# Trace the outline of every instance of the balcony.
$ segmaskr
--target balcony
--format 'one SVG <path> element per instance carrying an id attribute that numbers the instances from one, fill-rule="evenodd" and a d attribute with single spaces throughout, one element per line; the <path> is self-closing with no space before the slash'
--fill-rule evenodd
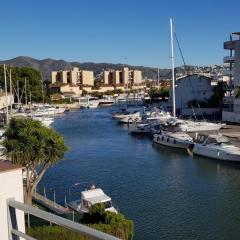
<path id="1" fill-rule="evenodd" d="M 226 56 L 226 58 L 225 56 L 223 60 L 224 62 L 225 63 L 230 63 L 235 61 L 235 57 L 233 56 Z"/>
<path id="2" fill-rule="evenodd" d="M 229 76 L 233 76 L 234 74 L 234 70 L 225 70 L 224 73 L 224 75 Z"/>
<path id="3" fill-rule="evenodd" d="M 225 42 L 224 43 L 224 49 L 232 50 L 235 49 L 235 42 L 237 41 L 227 41 Z"/>
<path id="4" fill-rule="evenodd" d="M 29 240 L 35 240 L 37 239 L 31 237 L 18 229 L 18 219 L 16 216 L 16 210 L 25 212 L 26 213 L 45 220 L 60 226 L 67 228 L 71 230 L 79 233 L 87 237 L 87 239 L 110 240 L 121 240 L 118 238 L 110 235 L 99 231 L 89 227 L 69 220 L 45 211 L 17 201 L 16 202 L 13 198 L 7 200 L 7 204 L 6 204 L 8 215 L 8 226 L 9 238 L 7 239 L 14 240 L 24 239 Z"/>

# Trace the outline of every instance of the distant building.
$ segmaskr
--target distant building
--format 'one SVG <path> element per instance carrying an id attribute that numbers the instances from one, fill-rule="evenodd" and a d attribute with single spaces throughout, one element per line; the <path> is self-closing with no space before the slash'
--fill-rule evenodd
<path id="1" fill-rule="evenodd" d="M 130 88 L 134 85 L 139 85 L 143 83 L 142 76 L 142 72 L 139 70 L 131 70 L 127 67 L 122 67 L 124 68 L 120 71 L 121 70 L 112 70 L 104 71 L 103 74 L 103 81 L 105 85 L 110 85 L 117 86 L 121 85 L 127 87 L 125 88 Z"/>
<path id="2" fill-rule="evenodd" d="M 70 84 L 82 86 L 94 86 L 94 76 L 93 71 L 81 70 L 80 71 L 78 67 L 74 67 L 72 70 L 68 71 L 64 70 L 58 71 L 52 71 L 51 74 L 51 83 L 53 84 L 57 82 L 64 84 Z"/>
<path id="3" fill-rule="evenodd" d="M 181 110 L 187 108 L 189 108 L 189 102 L 196 100 L 196 101 L 201 102 L 207 102 L 209 98 L 213 95 L 213 87 L 211 83 L 212 82 L 212 78 L 205 76 L 197 74 L 193 74 L 191 75 L 187 75 L 176 79 L 176 83 L 175 81 L 176 86 L 175 90 L 176 100 L 176 109 L 181 115 Z M 169 106 L 172 107 L 172 92 L 170 88 L 169 95 Z"/>
<path id="4" fill-rule="evenodd" d="M 225 42 L 224 43 L 224 49 L 229 50 L 230 52 L 229 56 L 224 57 L 224 64 L 228 64 L 228 68 L 225 72 L 225 79 L 227 79 L 226 83 L 224 86 L 225 91 L 225 95 L 223 99 L 224 107 L 222 113 L 222 120 L 225 121 L 240 123 L 240 32 L 235 32 L 230 35 L 230 40 Z"/>

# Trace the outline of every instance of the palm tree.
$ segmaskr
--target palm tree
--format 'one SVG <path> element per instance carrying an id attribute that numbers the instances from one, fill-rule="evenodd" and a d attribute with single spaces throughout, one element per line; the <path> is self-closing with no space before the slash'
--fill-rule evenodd
<path id="1" fill-rule="evenodd" d="M 26 168 L 27 175 L 25 196 L 25 202 L 32 205 L 32 196 L 35 190 L 37 185 L 49 167 L 57 163 L 61 159 L 63 158 L 64 154 L 67 150 L 67 148 L 64 142 L 64 138 L 53 129 L 48 128 L 42 125 L 41 122 L 35 120 L 24 118 L 12 118 L 7 129 L 6 130 L 4 135 L 5 139 L 3 142 L 4 150 L 3 154 L 6 158 L 10 160 L 15 164 L 19 164 Z M 37 168 L 38 172 L 37 176 L 33 174 Z"/>

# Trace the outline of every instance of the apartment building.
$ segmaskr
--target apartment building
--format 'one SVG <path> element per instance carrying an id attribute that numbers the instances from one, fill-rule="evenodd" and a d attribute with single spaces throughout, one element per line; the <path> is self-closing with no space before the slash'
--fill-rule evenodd
<path id="1" fill-rule="evenodd" d="M 225 121 L 240 123 L 240 32 L 235 32 L 231 34 L 230 35 L 230 40 L 225 42 L 224 43 L 224 49 L 228 50 L 229 52 L 229 56 L 224 57 L 224 63 L 227 64 L 228 68 L 224 73 L 224 77 L 226 81 L 225 80 L 224 85 L 225 95 L 223 99 L 224 107 L 222 113 L 222 120 Z"/>
<path id="2" fill-rule="evenodd" d="M 121 85 L 127 87 L 125 88 L 130 88 L 134 85 L 142 84 L 142 72 L 139 70 L 131 70 L 127 67 L 123 67 L 122 70 L 112 70 L 104 71 L 103 74 L 103 81 L 105 85 L 112 85 L 116 86 Z"/>
<path id="3" fill-rule="evenodd" d="M 52 71 L 51 74 L 51 83 L 53 84 L 57 82 L 64 84 L 69 84 L 83 86 L 94 86 L 94 76 L 93 71 L 81 70 L 80 71 L 78 67 L 75 67 L 71 69 L 73 70 L 68 71 L 66 70 L 56 71 Z"/>

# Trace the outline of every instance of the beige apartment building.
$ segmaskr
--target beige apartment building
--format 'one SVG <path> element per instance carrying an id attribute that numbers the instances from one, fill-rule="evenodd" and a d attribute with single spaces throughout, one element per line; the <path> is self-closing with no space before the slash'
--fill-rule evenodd
<path id="1" fill-rule="evenodd" d="M 121 71 L 117 70 L 112 70 L 104 71 L 103 74 L 103 81 L 105 85 L 112 85 L 116 86 L 118 85 L 122 85 L 128 88 L 132 87 L 134 85 L 142 84 L 142 72 L 139 70 L 131 70 L 127 67 L 124 67 Z"/>
<path id="2" fill-rule="evenodd" d="M 78 67 L 75 67 L 71 69 L 73 70 L 68 71 L 66 70 L 56 71 L 52 71 L 51 74 L 51 83 L 53 84 L 57 82 L 64 84 L 69 84 L 83 86 L 94 86 L 94 75 L 93 71 L 81 70 L 80 71 Z"/>

